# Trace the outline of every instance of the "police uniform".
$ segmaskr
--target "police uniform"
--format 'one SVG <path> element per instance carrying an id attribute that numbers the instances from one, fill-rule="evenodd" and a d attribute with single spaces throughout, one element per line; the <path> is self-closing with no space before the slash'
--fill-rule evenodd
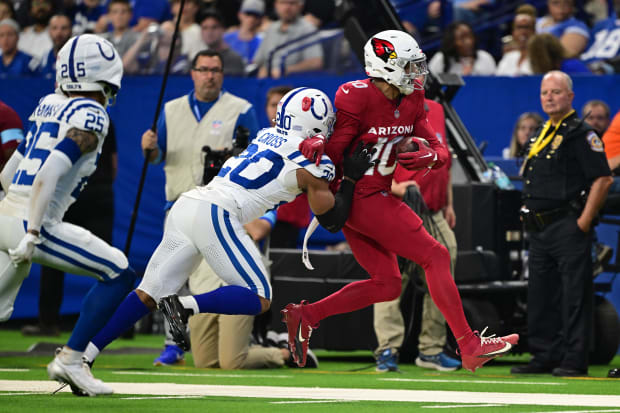
<path id="1" fill-rule="evenodd" d="M 578 227 L 577 220 L 585 204 L 585 194 L 594 180 L 602 176 L 609 176 L 610 172 L 605 156 L 602 141 L 588 124 L 580 120 L 573 109 L 554 127 L 549 120 L 539 129 L 530 143 L 530 148 L 523 172 L 524 183 L 523 200 L 527 212 L 523 217 L 530 236 L 528 308 L 528 344 L 533 357 L 532 363 L 549 369 L 559 366 L 563 368 L 587 371 L 589 346 L 593 307 L 593 290 L 591 252 L 592 242 L 592 231 L 585 233 Z"/>

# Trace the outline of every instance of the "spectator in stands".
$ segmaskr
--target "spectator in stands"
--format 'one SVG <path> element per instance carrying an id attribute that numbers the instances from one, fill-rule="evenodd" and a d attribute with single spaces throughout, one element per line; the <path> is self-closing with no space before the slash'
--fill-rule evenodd
<path id="1" fill-rule="evenodd" d="M 73 15 L 73 33 L 77 35 L 85 33 L 94 33 L 99 30 L 101 26 L 97 27 L 100 18 L 106 14 L 106 9 L 105 0 L 77 0 L 75 5 L 71 10 L 71 15 Z"/>
<path id="2" fill-rule="evenodd" d="M 501 156 L 505 159 L 520 158 L 524 156 L 524 151 L 527 146 L 528 141 L 533 137 L 534 133 L 543 123 L 543 119 L 537 112 L 525 112 L 520 115 L 514 127 L 509 147 L 504 149 Z"/>
<path id="3" fill-rule="evenodd" d="M 316 31 L 315 27 L 301 16 L 304 0 L 275 0 L 275 9 L 279 20 L 271 24 L 266 31 L 264 38 L 254 58 L 254 63 L 259 67 L 258 78 L 271 77 L 277 79 L 284 75 L 301 72 L 319 70 L 323 67 L 323 51 L 321 46 L 311 34 Z M 309 36 L 301 41 L 294 41 L 304 36 Z M 279 49 L 282 44 L 290 46 Z M 292 51 L 297 48 L 301 50 Z"/>
<path id="4" fill-rule="evenodd" d="M 174 27 L 169 21 L 161 25 L 157 24 L 153 24 L 140 34 L 136 43 L 132 45 L 123 57 L 123 65 L 126 74 L 160 74 L 164 73 L 168 57 L 174 31 Z M 188 72 L 189 68 L 189 60 L 186 55 L 181 54 L 182 46 L 182 37 L 178 36 L 174 50 L 169 74 L 183 74 Z"/>
<path id="5" fill-rule="evenodd" d="M 589 123 L 597 133 L 599 137 L 602 137 L 609 126 L 611 118 L 610 117 L 610 108 L 604 101 L 594 99 L 587 102 L 583 107 L 581 113 L 582 119 Z"/>
<path id="6" fill-rule="evenodd" d="M 442 40 L 440 49 L 429 62 L 429 68 L 432 73 L 455 73 L 466 76 L 469 75 L 493 75 L 496 71 L 496 64 L 492 56 L 487 52 L 477 48 L 476 39 L 471 26 L 467 23 L 460 21 L 456 21 L 447 26 Z"/>
<path id="7" fill-rule="evenodd" d="M 565 50 L 558 38 L 547 32 L 542 34 L 537 34 L 531 37 L 528 43 L 528 53 L 532 70 L 534 74 L 545 74 L 552 70 L 560 70 L 568 74 L 587 74 L 591 73 L 585 64 L 578 59 L 572 58 L 567 58 Z"/>
<path id="8" fill-rule="evenodd" d="M 496 75 L 501 76 L 508 76 L 531 75 L 532 71 L 529 60 L 527 49 L 528 40 L 535 34 L 535 29 L 536 11 L 534 7 L 526 4 L 517 8 L 512 25 L 512 45 L 515 49 L 505 52 L 497 67 Z"/>
<path id="9" fill-rule="evenodd" d="M 252 63 L 255 54 L 263 38 L 263 33 L 259 32 L 264 14 L 265 6 L 262 0 L 244 0 L 238 13 L 238 18 L 240 22 L 239 29 L 227 32 L 224 36 L 224 41 L 243 58 L 246 64 Z"/>
<path id="10" fill-rule="evenodd" d="M 318 29 L 322 28 L 335 21 L 335 0 L 304 0 L 303 17 L 315 27 Z"/>
<path id="11" fill-rule="evenodd" d="M 104 19 L 111 24 L 113 30 L 101 34 L 101 36 L 111 42 L 116 48 L 121 57 L 124 57 L 128 50 L 138 41 L 140 34 L 130 29 L 129 24 L 132 17 L 132 10 L 129 0 L 110 0 L 108 7 L 108 12 Z"/>
<path id="12" fill-rule="evenodd" d="M 578 20 L 573 16 L 574 12 L 574 0 L 547 0 L 548 14 L 538 19 L 536 23 L 536 33 L 549 33 L 560 39 L 562 45 L 566 51 L 566 57 L 576 57 L 584 50 L 588 42 L 590 36 L 588 28 L 584 22 Z"/>
<path id="13" fill-rule="evenodd" d="M 200 26 L 197 23 L 197 16 L 200 6 L 200 0 L 186 0 L 183 9 L 183 13 L 181 17 L 179 30 L 182 37 L 182 54 L 187 55 L 190 60 L 199 52 L 205 49 L 205 45 L 202 39 L 201 30 Z M 180 8 L 181 0 L 172 0 L 171 5 L 173 17 L 171 23 L 175 24 Z"/>
<path id="14" fill-rule="evenodd" d="M 15 12 L 12 1 L 10 0 L 0 0 L 0 20 L 3 20 L 8 18 L 16 20 L 15 19 Z"/>
<path id="15" fill-rule="evenodd" d="M 206 45 L 208 50 L 218 51 L 223 60 L 224 75 L 229 76 L 243 76 L 245 73 L 245 64 L 241 56 L 229 47 L 223 39 L 225 29 L 224 22 L 222 15 L 214 9 L 209 9 L 201 14 L 200 25 L 202 33 L 202 40 Z"/>
<path id="16" fill-rule="evenodd" d="M 72 24 L 71 20 L 67 15 L 57 14 L 50 19 L 49 29 L 49 33 L 52 40 L 53 46 L 44 57 L 37 70 L 39 74 L 47 78 L 55 79 L 56 71 L 56 59 L 58 53 L 62 47 L 72 36 Z"/>
<path id="17" fill-rule="evenodd" d="M 490 6 L 494 4 L 494 0 L 453 0 L 453 21 L 464 21 L 470 24 L 484 17 L 485 11 L 484 6 Z"/>
<path id="18" fill-rule="evenodd" d="M 618 33 L 620 33 L 620 0 L 614 0 L 614 13 L 609 18 L 598 23 L 592 28 L 590 39 L 590 43 L 585 53 L 581 55 L 581 58 L 594 73 L 604 74 L 605 73 L 620 73 L 620 51 Z"/>
<path id="19" fill-rule="evenodd" d="M 130 23 L 130 27 L 135 31 L 141 32 L 148 28 L 153 23 L 160 23 L 171 19 L 170 3 L 166 0 L 131 0 L 133 13 Z"/>
<path id="20" fill-rule="evenodd" d="M 0 75 L 0 79 L 25 75 L 32 75 L 35 71 L 38 65 L 38 60 L 34 58 L 30 55 L 18 49 L 19 30 L 19 26 L 15 20 L 9 19 L 5 19 L 0 22 Z"/>
<path id="21" fill-rule="evenodd" d="M 18 45 L 18 49 L 32 56 L 40 61 L 53 45 L 48 30 L 48 24 L 50 19 L 53 14 L 53 6 L 51 0 L 33 0 L 30 4 L 30 9 L 29 14 L 34 23 L 32 26 L 27 27 L 20 33 Z"/>

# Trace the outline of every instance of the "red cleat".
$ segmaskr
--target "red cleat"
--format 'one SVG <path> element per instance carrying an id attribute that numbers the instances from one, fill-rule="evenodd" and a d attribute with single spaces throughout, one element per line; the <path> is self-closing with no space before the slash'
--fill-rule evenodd
<path id="1" fill-rule="evenodd" d="M 512 334 L 501 338 L 492 336 L 484 337 L 487 327 L 480 333 L 474 330 L 474 336 L 471 342 L 460 351 L 462 363 L 462 367 L 473 372 L 487 362 L 493 359 L 508 353 L 517 342 L 519 338 L 518 334 Z"/>
<path id="2" fill-rule="evenodd" d="M 306 359 L 309 343 L 309 339 L 313 329 L 309 323 L 302 316 L 302 306 L 308 304 L 307 300 L 302 300 L 300 304 L 296 304 L 290 303 L 281 311 L 282 321 L 286 324 L 288 332 L 288 341 L 289 349 L 293 357 L 293 359 L 299 367 L 304 367 L 306 363 Z"/>

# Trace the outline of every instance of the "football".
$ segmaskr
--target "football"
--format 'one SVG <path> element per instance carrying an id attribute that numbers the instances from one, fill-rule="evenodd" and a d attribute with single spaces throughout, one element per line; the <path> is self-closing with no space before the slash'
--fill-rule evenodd
<path id="1" fill-rule="evenodd" d="M 405 137 L 398 142 L 395 147 L 395 151 L 397 155 L 401 153 L 411 152 L 415 152 L 419 150 L 419 146 L 417 141 L 413 139 L 413 137 L 409 136 Z M 424 139 L 420 138 L 416 138 L 419 139 Z M 427 146 L 429 146 L 427 142 Z"/>

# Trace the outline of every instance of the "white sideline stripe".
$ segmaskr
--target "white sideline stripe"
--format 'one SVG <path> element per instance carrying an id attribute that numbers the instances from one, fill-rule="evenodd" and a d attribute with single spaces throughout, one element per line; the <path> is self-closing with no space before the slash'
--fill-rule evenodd
<path id="1" fill-rule="evenodd" d="M 620 396 L 610 395 L 602 395 L 531 393 L 514 393 L 447 391 L 381 389 L 281 387 L 267 386 L 234 386 L 164 383 L 114 383 L 107 383 L 117 394 L 140 395 L 188 395 L 222 397 L 248 397 L 281 399 L 340 400 L 384 401 L 403 402 L 420 402 L 429 403 L 462 401 L 463 404 L 476 404 L 489 403 L 496 404 L 568 406 L 593 407 L 620 407 Z M 0 380 L 0 391 L 49 391 L 50 393 L 58 388 L 58 383 L 51 381 Z M 67 386 L 62 392 L 70 392 L 69 386 Z"/>
<path id="2" fill-rule="evenodd" d="M 271 404 L 298 404 L 329 403 L 356 402 L 356 400 L 337 400 L 333 399 L 335 400 L 324 400 L 302 401 L 282 401 L 268 402 Z"/>
<path id="3" fill-rule="evenodd" d="M 247 377 L 252 378 L 278 378 L 287 379 L 292 378 L 292 376 L 282 375 L 269 375 L 237 374 L 211 374 L 207 373 L 203 374 L 195 373 L 150 372 L 121 371 L 114 371 L 113 374 L 126 375 L 134 375 L 157 376 L 171 376 L 194 377 L 211 377 L 218 378 L 216 377 L 233 378 L 243 378 Z"/>
<path id="4" fill-rule="evenodd" d="M 463 408 L 484 407 L 494 407 L 507 406 L 503 404 L 462 404 L 460 405 L 443 405 L 421 406 L 421 408 L 439 408 L 437 409 L 446 408 Z M 556 413 L 558 412 L 554 412 L 552 413 Z"/>
<path id="5" fill-rule="evenodd" d="M 382 378 L 377 380 L 387 381 L 410 382 L 427 382 L 450 383 L 462 383 L 491 384 L 506 384 L 529 385 L 540 385 L 563 386 L 568 383 L 546 382 L 531 382 L 515 381 L 493 380 L 467 380 L 445 379 L 417 379 L 395 378 Z"/>
<path id="6" fill-rule="evenodd" d="M 26 372 L 30 371 L 29 369 L 13 368 L 0 368 L 0 372 Z"/>
<path id="7" fill-rule="evenodd" d="M 187 395 L 185 396 L 157 396 L 135 397 L 125 397 L 120 399 L 125 400 L 140 400 L 159 399 L 183 399 L 198 398 L 202 398 L 205 396 L 195 395 Z"/>

